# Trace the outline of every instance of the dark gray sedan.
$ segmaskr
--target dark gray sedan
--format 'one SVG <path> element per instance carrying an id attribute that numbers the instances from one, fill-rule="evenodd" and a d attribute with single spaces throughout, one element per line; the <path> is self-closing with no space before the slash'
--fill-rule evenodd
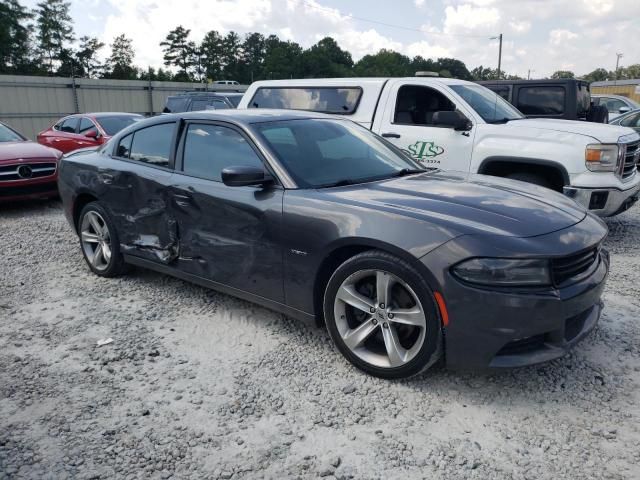
<path id="1" fill-rule="evenodd" d="M 501 367 L 526 365 L 557 358 L 584 337 L 597 324 L 602 306 L 600 299 L 608 270 L 608 255 L 601 247 L 607 232 L 604 223 L 564 196 L 534 185 L 487 176 L 425 171 L 383 139 L 350 121 L 311 113 L 289 111 L 249 110 L 168 115 L 143 121 L 122 132 L 98 150 L 65 157 L 60 168 L 59 188 L 68 220 L 78 234 L 82 252 L 92 272 L 106 277 L 124 273 L 129 265 L 145 267 L 235 295 L 298 318 L 326 326 L 336 346 L 352 364 L 371 374 L 387 378 L 405 377 L 419 372 L 443 357 L 451 367 Z"/>

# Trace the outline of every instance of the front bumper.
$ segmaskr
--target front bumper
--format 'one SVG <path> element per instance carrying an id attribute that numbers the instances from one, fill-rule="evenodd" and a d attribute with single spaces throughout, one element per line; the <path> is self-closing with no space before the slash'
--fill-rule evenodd
<path id="1" fill-rule="evenodd" d="M 626 210 L 635 204 L 639 197 L 640 187 L 640 183 L 626 190 L 622 190 L 615 188 L 591 188 L 568 186 L 564 188 L 564 194 L 575 201 L 599 216 L 603 217 L 607 217 L 619 214 Z"/>
<path id="2" fill-rule="evenodd" d="M 450 320 L 444 330 L 445 360 L 447 367 L 457 369 L 476 369 L 500 367 L 519 367 L 547 361 L 563 356 L 596 326 L 603 308 L 601 299 L 609 269 L 609 257 L 606 251 L 600 250 L 596 260 L 585 274 L 557 287 L 542 287 L 538 290 L 511 288 L 495 289 L 478 287 L 462 282 L 451 273 L 451 266 L 465 258 L 476 257 L 565 257 L 600 244 L 606 235 L 606 228 L 595 217 L 589 216 L 582 222 L 560 231 L 535 237 L 523 238 L 491 236 L 461 236 L 434 250 L 420 260 L 433 275 L 434 289 L 442 292 Z"/>

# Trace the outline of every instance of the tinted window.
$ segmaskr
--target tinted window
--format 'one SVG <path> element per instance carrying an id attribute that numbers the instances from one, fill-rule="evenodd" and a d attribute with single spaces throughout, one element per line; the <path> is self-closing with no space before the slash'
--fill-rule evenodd
<path id="1" fill-rule="evenodd" d="M 341 88 L 331 87 L 321 88 L 317 87 L 297 88 L 259 88 L 249 104 L 249 108 L 271 108 L 305 110 L 328 113 L 341 114 L 350 114 L 355 111 L 362 93 L 360 88 Z"/>
<path id="2" fill-rule="evenodd" d="M 165 113 L 172 113 L 170 112 L 176 113 L 185 111 L 186 106 L 187 98 L 174 96 L 175 97 L 168 97 L 166 103 L 164 110 Z"/>
<path id="3" fill-rule="evenodd" d="M 97 120 L 100 124 L 105 132 L 107 136 L 112 136 L 127 127 L 141 120 L 143 117 L 139 115 L 119 115 L 117 116 L 100 116 Z"/>
<path id="4" fill-rule="evenodd" d="M 63 132 L 70 133 L 76 133 L 76 129 L 78 124 L 78 119 L 77 117 L 73 117 L 65 120 L 58 124 L 58 130 Z"/>
<path id="5" fill-rule="evenodd" d="M 125 158 L 129 158 L 133 134 L 129 134 L 121 139 L 117 147 L 115 155 L 119 157 Z"/>
<path id="6" fill-rule="evenodd" d="M 638 113 L 632 114 L 626 117 L 622 120 L 620 121 L 620 125 L 630 127 L 640 127 L 640 112 Z"/>
<path id="7" fill-rule="evenodd" d="M 129 157 L 133 160 L 147 163 L 158 166 L 168 167 L 173 133 L 175 124 L 171 123 L 168 124 L 155 125 L 134 132 Z"/>
<path id="8" fill-rule="evenodd" d="M 224 168 L 232 166 L 250 166 L 263 167 L 261 160 L 242 135 L 230 128 L 215 125 L 195 124 L 190 124 L 186 132 L 183 161 L 183 169 L 185 173 L 199 177 L 213 180 L 221 181 L 221 172 Z"/>
<path id="9" fill-rule="evenodd" d="M 222 100 L 216 99 L 211 101 L 207 107 L 208 110 L 213 110 L 230 109 L 230 107 Z"/>
<path id="10" fill-rule="evenodd" d="M 560 115 L 564 113 L 565 97 L 565 91 L 564 87 L 556 86 L 545 87 L 539 86 L 537 87 L 523 87 L 519 89 L 517 106 L 520 111 L 526 115 Z"/>
<path id="11" fill-rule="evenodd" d="M 394 123 L 411 125 L 433 125 L 433 114 L 437 111 L 455 111 L 455 106 L 449 99 L 439 92 L 427 87 L 407 85 L 399 88 L 396 104 L 396 109 L 394 119 Z"/>
<path id="12" fill-rule="evenodd" d="M 612 98 L 602 98 L 599 105 L 604 105 L 607 109 L 609 113 L 614 113 L 618 115 L 620 108 L 627 107 L 626 103 L 618 99 Z"/>
<path id="13" fill-rule="evenodd" d="M 507 120 L 513 120 L 523 118 L 522 114 L 509 103 L 496 93 L 480 85 L 454 84 L 449 87 L 460 96 L 487 122 L 501 122 Z"/>
<path id="14" fill-rule="evenodd" d="M 192 111 L 198 111 L 205 110 L 210 103 L 211 103 L 211 99 L 200 99 L 196 100 L 193 100 L 191 104 L 190 109 Z"/>
<path id="15" fill-rule="evenodd" d="M 227 98 L 233 106 L 237 108 L 239 104 L 241 99 L 242 99 L 242 95 L 238 95 L 236 96 L 228 96 Z"/>
<path id="16" fill-rule="evenodd" d="M 254 127 L 265 140 L 290 174 L 302 188 L 326 187 L 341 183 L 348 184 L 392 177 L 404 169 L 420 169 L 420 167 L 393 147 L 366 129 L 352 123 L 333 120 L 315 119 L 280 121 L 258 124 Z"/>
<path id="17" fill-rule="evenodd" d="M 92 121 L 85 117 L 84 117 L 80 120 L 79 133 L 81 134 L 85 134 L 91 130 L 96 130 L 96 128 Z"/>
<path id="18" fill-rule="evenodd" d="M 23 141 L 24 139 L 23 137 L 9 128 L 4 125 L 0 124 L 0 142 L 8 142 Z"/>

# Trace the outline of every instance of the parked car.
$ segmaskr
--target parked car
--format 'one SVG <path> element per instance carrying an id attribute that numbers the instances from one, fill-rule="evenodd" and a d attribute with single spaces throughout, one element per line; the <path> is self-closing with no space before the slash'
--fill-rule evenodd
<path id="1" fill-rule="evenodd" d="M 618 125 L 632 128 L 640 133 L 640 109 L 637 109 L 618 116 L 618 117 L 611 121 L 610 123 L 614 125 Z M 640 170 L 640 163 L 639 168 Z"/>
<path id="2" fill-rule="evenodd" d="M 242 97 L 243 93 L 227 92 L 187 92 L 177 95 L 169 96 L 166 101 L 163 113 L 179 113 L 193 111 L 228 109 L 236 109 Z"/>
<path id="3" fill-rule="evenodd" d="M 47 129 L 37 134 L 37 140 L 40 144 L 53 147 L 65 153 L 78 149 L 92 147 L 101 145 L 122 129 L 144 118 L 142 115 L 128 113 L 110 112 L 77 114 L 64 117 Z"/>
<path id="4" fill-rule="evenodd" d="M 609 260 L 601 245 L 607 233 L 606 224 L 573 201 L 547 189 L 496 177 L 424 169 L 388 142 L 348 120 L 319 114 L 288 111 L 229 110 L 161 116 L 146 120 L 119 134 L 100 150 L 63 158 L 59 182 L 65 215 L 80 238 L 81 252 L 93 273 L 106 277 L 123 273 L 127 264 L 142 266 L 229 293 L 304 320 L 326 324 L 336 346 L 351 363 L 370 374 L 388 378 L 406 377 L 429 367 L 444 353 L 450 367 L 505 367 L 526 365 L 558 358 L 588 334 L 598 321 Z"/>
<path id="5" fill-rule="evenodd" d="M 57 196 L 57 184 L 58 162 L 63 153 L 51 148 L 45 147 L 29 140 L 6 124 L 0 123 L 0 202 L 33 198 L 44 198 Z"/>
<path id="6" fill-rule="evenodd" d="M 512 104 L 528 118 L 546 118 L 587 121 L 598 123 L 608 123 L 608 112 L 605 108 L 592 101 L 590 91 L 589 82 L 575 79 L 546 79 L 544 80 L 515 80 L 483 81 L 477 82 L 493 91 Z"/>
<path id="7" fill-rule="evenodd" d="M 601 216 L 611 216 L 626 210 L 637 200 L 640 187 L 640 175 L 636 171 L 637 155 L 640 148 L 640 135 L 629 128 L 592 123 L 549 119 L 529 119 L 496 93 L 475 83 L 452 79 L 419 77 L 380 79 L 364 78 L 285 80 L 262 81 L 253 83 L 242 98 L 239 108 L 287 108 L 344 115 L 385 138 L 423 165 L 450 170 L 491 175 L 526 181 L 564 193 Z"/>
<path id="8" fill-rule="evenodd" d="M 239 82 L 230 80 L 217 80 L 219 81 L 215 81 L 212 83 L 219 85 L 239 85 Z"/>
<path id="9" fill-rule="evenodd" d="M 607 109 L 609 115 L 609 119 L 613 120 L 622 115 L 636 109 L 640 109 L 640 104 L 629 98 L 621 95 L 597 94 L 592 95 L 592 99 L 595 105 L 602 106 Z"/>

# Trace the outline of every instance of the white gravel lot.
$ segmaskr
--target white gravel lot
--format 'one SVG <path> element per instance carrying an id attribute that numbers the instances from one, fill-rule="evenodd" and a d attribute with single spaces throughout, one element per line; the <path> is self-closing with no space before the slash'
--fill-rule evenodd
<path id="1" fill-rule="evenodd" d="M 559 479 L 640 478 L 640 296 L 640 206 L 608 222 L 612 233 L 606 243 L 612 254 L 611 274 L 605 294 L 606 307 L 598 329 L 567 357 L 545 365 L 505 372 L 449 372 L 440 368 L 408 381 L 386 381 L 366 376 L 350 366 L 334 349 L 325 330 L 306 327 L 269 310 L 165 276 L 141 270 L 116 279 L 102 279 L 90 273 L 82 258 L 77 241 L 55 201 L 0 207 L 0 479 L 17 478 L 300 478 Z M 97 348 L 96 341 L 112 337 L 113 343 Z"/>

